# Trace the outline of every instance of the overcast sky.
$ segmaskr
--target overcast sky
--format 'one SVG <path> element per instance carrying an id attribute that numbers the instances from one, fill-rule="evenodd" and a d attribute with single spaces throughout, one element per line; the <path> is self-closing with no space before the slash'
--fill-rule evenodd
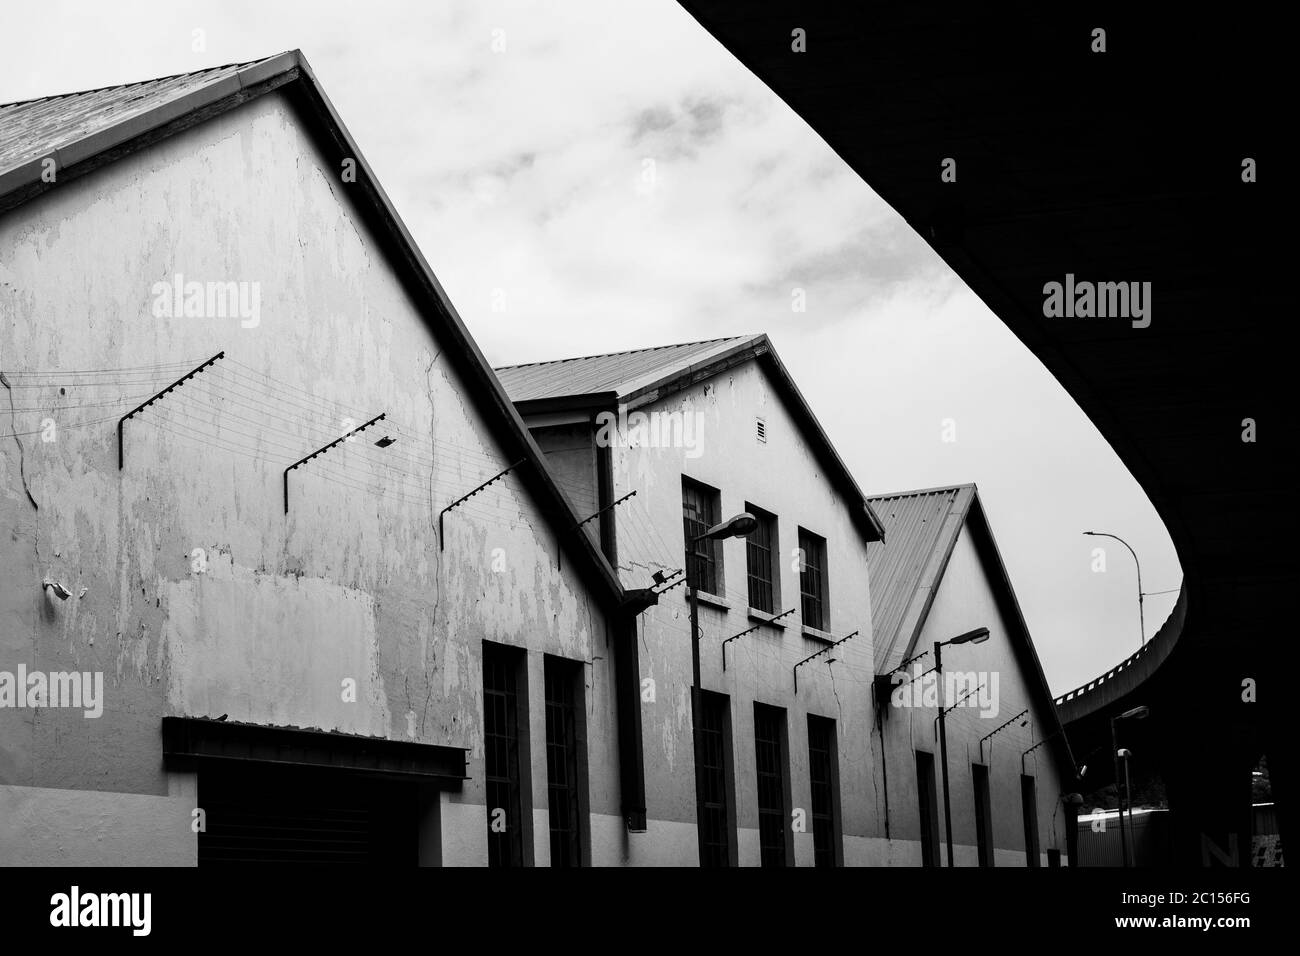
<path id="1" fill-rule="evenodd" d="M 1178 588 L 1182 575 L 1169 537 L 1142 490 L 1063 389 L 925 244 L 796 116 L 671 0 L 540 3 L 422 2 L 65 2 L 5 3 L 0 27 L 0 103 L 128 82 L 301 49 L 490 361 L 499 365 L 765 331 L 864 490 L 871 494 L 976 481 L 1054 693 L 1061 693 L 1095 676 L 1138 648 L 1136 588 L 1131 557 L 1111 541 L 1105 573 L 1093 573 L 1091 528 L 1120 534 L 1138 550 L 1148 591 Z M 1176 593 L 1147 598 L 1147 636 L 1166 619 Z M 806 312 L 791 309 L 795 288 L 805 290 Z M 943 442 L 945 419 L 954 423 L 956 442 Z"/>

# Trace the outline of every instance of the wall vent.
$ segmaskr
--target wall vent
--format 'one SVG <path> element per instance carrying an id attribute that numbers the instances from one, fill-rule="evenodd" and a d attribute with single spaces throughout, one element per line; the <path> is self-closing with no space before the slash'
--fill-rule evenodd
<path id="1" fill-rule="evenodd" d="M 766 421 L 762 418 L 756 418 L 756 436 L 758 441 L 765 444 L 767 440 Z"/>

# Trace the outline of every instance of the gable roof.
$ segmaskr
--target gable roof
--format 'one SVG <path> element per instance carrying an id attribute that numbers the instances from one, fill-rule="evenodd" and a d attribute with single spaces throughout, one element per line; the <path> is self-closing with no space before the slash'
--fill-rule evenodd
<path id="1" fill-rule="evenodd" d="M 868 542 L 883 540 L 883 526 L 764 333 L 599 355 L 501 367 L 496 370 L 508 394 L 523 414 L 583 408 L 610 408 L 625 404 L 630 410 L 660 399 L 750 361 L 758 361 L 771 378 L 795 420 L 804 433 L 832 483 L 851 502 L 858 502 L 862 507 L 849 509 L 859 531 Z"/>
<path id="2" fill-rule="evenodd" d="M 458 372 L 475 407 L 503 447 L 506 462 L 522 458 L 521 480 L 602 605 L 609 608 L 629 599 L 605 557 L 584 534 L 570 534 L 575 520 L 540 451 L 362 154 L 317 81 L 305 57 L 297 50 L 254 61 L 116 87 L 0 105 L 0 215 L 105 165 L 274 90 L 281 91 L 328 164 L 338 168 L 344 158 L 356 160 L 356 181 L 343 194 L 372 232 L 430 330 L 444 345 L 444 352 Z M 53 158 L 58 174 L 51 183 L 42 177 L 44 160 Z"/>
<path id="3" fill-rule="evenodd" d="M 1072 769 L 1074 764 L 1054 700 L 974 483 L 875 496 L 869 499 L 885 526 L 888 541 L 868 547 L 868 566 L 876 673 L 885 675 L 924 649 L 916 646 L 962 529 L 968 528 L 982 566 L 992 586 L 994 597 L 1030 693 L 1047 719 L 1055 747 Z"/>
<path id="4" fill-rule="evenodd" d="M 757 336 L 739 336 L 727 338 L 639 349 L 615 353 L 531 363 L 497 368 L 497 373 L 508 393 L 516 403 L 562 399 L 595 394 L 615 394 L 624 399 L 635 391 L 638 382 L 674 377 L 687 372 L 698 362 L 705 362 L 727 351 L 737 344 L 754 340 Z"/>
<path id="5" fill-rule="evenodd" d="M 911 649 L 918 637 L 975 493 L 975 485 L 968 485 L 880 496 L 869 499 L 886 530 L 887 543 L 868 548 L 868 563 L 875 662 L 877 673 L 888 673 L 911 656 Z"/>

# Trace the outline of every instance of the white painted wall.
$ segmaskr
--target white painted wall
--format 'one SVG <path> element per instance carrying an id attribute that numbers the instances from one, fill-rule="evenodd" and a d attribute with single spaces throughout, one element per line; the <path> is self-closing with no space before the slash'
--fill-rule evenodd
<path id="1" fill-rule="evenodd" d="M 530 667 L 548 653 L 586 662 L 605 651 L 605 623 L 570 562 L 558 569 L 554 530 L 543 524 L 517 479 L 502 481 L 447 518 L 445 551 L 434 535 L 438 510 L 508 464 L 379 246 L 353 211 L 337 171 L 324 163 L 280 94 L 271 94 L 43 195 L 0 219 L 0 370 L 10 374 L 201 361 L 223 349 L 240 376 L 206 372 L 126 427 L 126 469 L 118 471 L 114 425 L 134 396 L 161 388 L 149 374 L 106 376 L 119 384 L 91 386 L 69 376 L 67 392 L 21 390 L 15 431 L 29 431 L 52 417 L 58 435 L 0 442 L 0 668 L 103 671 L 107 702 L 98 721 L 68 711 L 0 709 L 0 783 L 39 795 L 65 792 L 71 830 L 100 821 L 96 791 L 125 818 L 137 812 L 116 794 L 166 799 L 159 723 L 165 714 L 203 715 L 367 734 L 469 749 L 469 781 L 441 810 L 446 859 L 467 864 L 485 856 L 480 647 L 484 639 L 530 648 Z M 155 317 L 153 286 L 179 273 L 189 281 L 260 282 L 260 321 L 249 328 L 239 318 Z M 283 468 L 348 429 L 343 418 L 383 413 L 389 420 L 292 475 L 290 514 L 283 514 Z M 161 827 L 139 835 L 146 858 L 192 853 L 192 841 Z M 591 736 L 611 735 L 608 674 L 593 667 Z M 592 810 L 618 815 L 617 791 L 604 782 L 592 792 Z M 536 809 L 545 812 L 545 764 L 539 755 L 532 767 Z M 67 584 L 75 597 L 59 603 L 40 588 L 46 576 Z M 274 396 L 257 386 L 265 375 L 289 391 Z M 341 700 L 344 679 L 358 682 L 356 703 Z M 370 444 L 381 432 L 399 437 L 386 452 Z M 344 474 L 352 487 L 321 477 L 323 468 Z M 194 549 L 203 549 L 208 567 L 195 571 Z"/>
<path id="2" fill-rule="evenodd" d="M 616 447 L 613 456 L 615 498 L 636 490 L 637 496 L 617 510 L 619 570 L 626 587 L 649 587 L 651 573 L 660 567 L 679 568 L 685 564 L 681 482 L 683 474 L 720 490 L 722 518 L 745 510 L 747 502 L 776 515 L 781 553 L 778 610 L 799 606 L 799 576 L 793 565 L 799 525 L 827 538 L 831 632 L 838 639 L 857 629 L 860 636 L 800 670 L 796 695 L 793 673 L 794 664 L 827 646 L 802 634 L 799 613 L 728 645 L 728 670 L 722 668 L 721 641 L 757 623 L 748 614 L 745 543 L 741 538 L 723 542 L 723 595 L 700 608 L 702 688 L 730 696 L 740 864 L 757 865 L 759 859 L 753 718 L 754 701 L 786 708 L 792 806 L 807 811 L 809 831 L 794 840 L 798 865 L 812 864 L 811 801 L 808 762 L 807 714 L 836 719 L 845 840 L 871 835 L 868 713 L 872 662 L 871 616 L 865 544 L 852 523 L 849 504 L 830 483 L 769 378 L 754 361 L 636 410 L 703 415 L 697 451 L 683 447 Z M 654 680 L 655 701 L 641 703 L 649 818 L 680 828 L 680 852 L 696 863 L 694 771 L 690 697 L 692 679 L 689 606 L 684 586 L 664 593 L 658 606 L 642 615 L 639 642 L 642 677 Z M 756 441 L 755 416 L 767 420 L 767 443 Z"/>

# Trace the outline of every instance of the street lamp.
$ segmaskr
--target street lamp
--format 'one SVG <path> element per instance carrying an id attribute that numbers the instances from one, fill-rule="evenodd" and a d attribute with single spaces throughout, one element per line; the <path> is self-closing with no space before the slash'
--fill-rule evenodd
<path id="1" fill-rule="evenodd" d="M 697 801 L 697 835 L 701 864 L 704 859 L 704 833 L 700 822 L 703 818 L 701 771 L 702 752 L 700 727 L 701 701 L 701 676 L 698 621 L 698 590 L 688 562 L 687 573 L 687 586 L 690 605 L 690 619 L 693 669 L 692 702 L 692 722 Z M 687 546 L 690 555 L 695 556 L 695 545 L 702 540 L 716 540 L 734 537 L 745 537 L 758 527 L 757 519 L 750 513 L 741 513 L 689 539 Z"/>
<path id="2" fill-rule="evenodd" d="M 1128 543 L 1121 538 L 1113 534 L 1091 531 L 1084 531 L 1085 536 L 1101 536 L 1113 538 L 1125 546 L 1130 552 L 1134 558 L 1137 571 L 1140 629 L 1141 635 L 1140 646 L 1144 646 L 1145 640 L 1144 613 L 1143 603 L 1144 597 L 1141 581 L 1140 566 L 1136 553 Z"/>
<path id="3" fill-rule="evenodd" d="M 964 633 L 947 641 L 935 641 L 934 646 L 935 668 L 939 684 L 940 697 L 939 712 L 939 730 L 941 749 L 942 777 L 948 864 L 949 868 L 954 866 L 953 851 L 953 840 L 950 807 L 948 765 L 944 711 L 946 701 L 943 696 L 944 681 L 941 658 L 941 647 L 947 645 L 956 645 L 970 643 L 982 643 L 989 638 L 989 629 L 985 626 Z"/>
<path id="4" fill-rule="evenodd" d="M 1129 796 L 1128 771 L 1127 759 L 1130 754 L 1127 750 L 1123 752 L 1125 763 L 1125 782 L 1122 790 L 1120 782 L 1120 764 L 1121 752 L 1117 744 L 1117 722 L 1127 719 L 1143 719 L 1149 715 L 1149 707 L 1142 705 L 1130 709 L 1110 719 L 1115 782 L 1117 793 L 1123 863 L 1124 867 L 1131 867 L 1124 815 L 1125 796 Z M 1130 808 L 1130 824 L 1131 822 L 1131 806 Z"/>

